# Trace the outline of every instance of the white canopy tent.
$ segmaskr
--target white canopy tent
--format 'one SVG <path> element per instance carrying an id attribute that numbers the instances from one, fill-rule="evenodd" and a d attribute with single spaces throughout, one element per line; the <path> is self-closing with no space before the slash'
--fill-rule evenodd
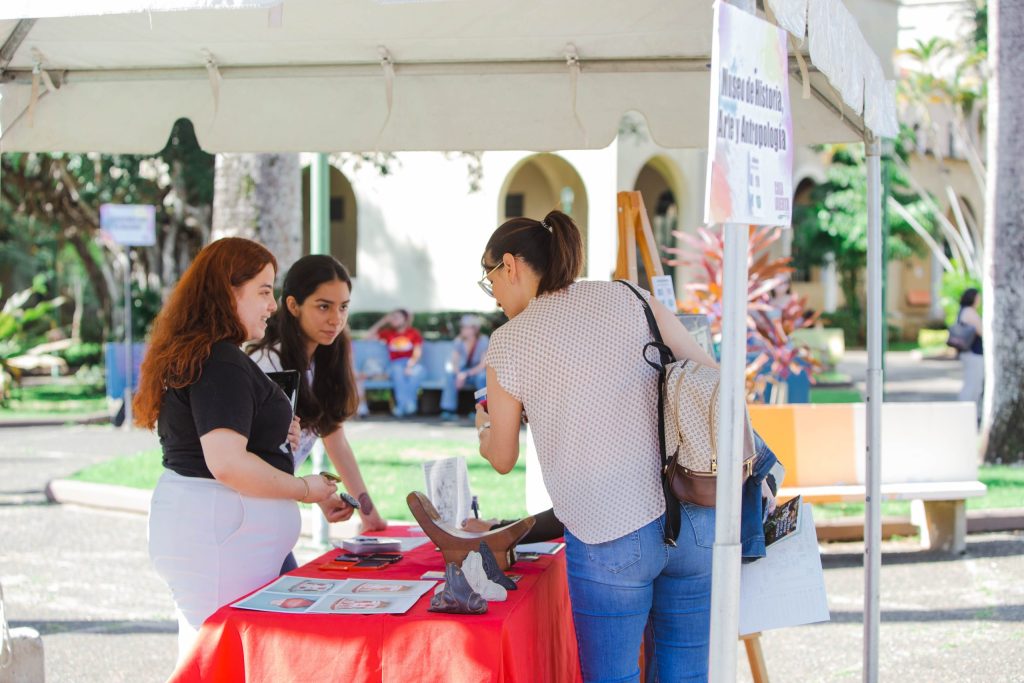
<path id="1" fill-rule="evenodd" d="M 0 8 L 0 151 L 91 151 L 147 153 L 163 148 L 174 120 L 190 118 L 202 147 L 211 152 L 524 149 L 549 150 L 605 147 L 615 138 L 624 111 L 642 111 L 655 141 L 669 148 L 704 148 L 707 143 L 713 6 L 708 0 L 563 0 L 81 0 L 6 0 Z M 766 5 L 803 48 L 791 57 L 793 130 L 796 145 L 866 140 L 869 151 L 869 359 L 867 567 L 865 585 L 865 680 L 877 680 L 878 574 L 879 569 L 878 442 L 881 396 L 881 248 L 878 138 L 896 133 L 895 104 L 879 61 L 841 0 L 767 0 Z M 735 679 L 738 580 L 739 500 L 723 477 L 720 483 L 712 631 L 712 681 Z M 747 266 L 745 230 L 727 230 L 726 291 L 729 295 L 724 323 L 722 415 L 738 418 L 723 420 L 721 471 L 732 472 L 727 444 L 739 442 Z M 752 0 L 734 2 L 751 11 Z"/>
<path id="2" fill-rule="evenodd" d="M 613 140 L 624 112 L 634 108 L 646 115 L 653 138 L 665 148 L 698 148 L 706 146 L 712 3 L 702 0 L 616 2 L 465 0 L 404 4 L 351 0 L 341 2 L 246 0 L 108 0 L 97 2 L 22 0 L 0 6 L 0 32 L 3 106 L 0 120 L 4 149 L 125 152 L 156 151 L 164 146 L 173 120 L 185 116 L 193 122 L 201 145 L 209 151 L 556 149 L 603 148 Z M 866 120 L 885 117 L 882 67 L 858 32 L 837 41 L 831 32 L 843 7 L 839 0 L 817 0 L 811 4 L 826 6 L 824 56 L 845 79 L 875 84 L 864 113 L 862 86 L 849 86 L 848 105 L 813 66 L 809 99 L 793 98 L 794 137 L 801 144 L 861 140 Z M 55 91 L 39 78 L 39 103 L 31 117 L 33 69 L 47 73 Z M 149 7 L 192 7 L 191 11 L 108 13 Z M 205 8 L 226 6 L 255 8 L 230 11 Z"/>

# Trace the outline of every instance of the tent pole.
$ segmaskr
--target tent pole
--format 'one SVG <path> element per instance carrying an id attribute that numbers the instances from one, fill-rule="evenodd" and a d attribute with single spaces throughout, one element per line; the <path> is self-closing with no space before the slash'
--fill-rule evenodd
<path id="1" fill-rule="evenodd" d="M 327 153 L 317 153 L 310 167 L 310 204 L 309 208 L 310 224 L 310 251 L 314 254 L 330 254 L 329 207 L 329 185 L 330 171 Z M 327 546 L 329 540 L 329 525 L 318 505 L 312 505 L 310 511 L 311 532 L 313 544 L 319 547 Z M 313 471 L 317 472 L 325 470 L 325 453 L 322 439 L 317 439 L 311 454 Z"/>
<path id="2" fill-rule="evenodd" d="M 741 499 L 739 493 L 742 485 L 740 468 L 743 439 L 742 431 L 745 406 L 746 331 L 748 280 L 749 227 L 744 224 L 724 224 L 722 339 L 721 343 L 718 445 L 718 474 L 716 486 L 716 516 L 713 552 L 709 662 L 709 682 L 714 683 L 732 683 L 736 680 L 741 556 L 740 533 Z M 735 7 L 756 15 L 755 0 L 730 0 Z"/>
<path id="3" fill-rule="evenodd" d="M 883 398 L 882 335 L 883 288 L 882 269 L 881 180 L 880 139 L 869 133 L 865 138 L 866 147 L 868 248 L 867 279 L 867 343 L 868 355 L 866 411 L 866 445 L 865 480 L 866 486 L 864 607 L 863 636 L 863 682 L 870 683 L 878 681 L 879 662 L 878 655 L 880 617 L 880 596 L 879 585 L 881 565 L 880 467 L 881 463 L 881 413 Z"/>
<path id="4" fill-rule="evenodd" d="M 731 683 L 736 680 L 741 554 L 740 536 L 741 488 L 740 454 L 743 442 L 742 428 L 745 403 L 745 386 L 749 229 L 747 225 L 725 224 L 724 229 L 724 262 L 720 392 L 719 396 L 718 463 L 715 539 L 713 550 L 709 679 L 712 683 Z"/>

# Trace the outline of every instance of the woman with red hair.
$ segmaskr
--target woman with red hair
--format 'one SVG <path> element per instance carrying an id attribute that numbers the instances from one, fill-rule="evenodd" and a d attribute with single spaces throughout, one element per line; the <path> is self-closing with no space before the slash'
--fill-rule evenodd
<path id="1" fill-rule="evenodd" d="M 293 418 L 289 399 L 240 348 L 243 343 L 263 338 L 268 320 L 277 308 L 273 288 L 277 264 L 272 254 L 259 243 L 239 238 L 223 238 L 203 248 L 189 267 L 156 320 L 134 403 L 136 424 L 149 429 L 156 428 L 162 446 L 164 471 L 152 497 L 149 522 L 149 553 L 155 567 L 172 591 L 179 617 L 179 659 L 187 652 L 201 623 L 217 609 L 278 576 L 282 563 L 299 536 L 300 518 L 296 502 L 316 503 L 335 494 L 336 486 L 318 474 L 296 478 L 289 440 Z"/>

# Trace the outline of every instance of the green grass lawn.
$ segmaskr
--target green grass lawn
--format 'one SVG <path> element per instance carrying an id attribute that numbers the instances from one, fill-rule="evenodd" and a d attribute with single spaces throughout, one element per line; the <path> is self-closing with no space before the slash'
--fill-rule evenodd
<path id="1" fill-rule="evenodd" d="M 917 341 L 893 340 L 889 340 L 887 351 L 900 351 L 904 352 L 916 350 L 920 347 Z"/>
<path id="2" fill-rule="evenodd" d="M 522 459 L 508 475 L 499 475 L 479 455 L 474 444 L 449 440 L 351 440 L 362 474 L 384 518 L 395 520 L 413 520 L 404 498 L 411 491 L 425 488 L 421 462 L 442 457 L 463 456 L 467 459 L 471 490 L 478 496 L 482 517 L 512 518 L 525 515 L 525 466 Z M 71 478 L 83 481 L 121 485 L 139 488 L 153 488 L 163 470 L 159 450 L 154 450 L 103 462 L 75 473 Z M 299 474 L 311 474 L 311 463 L 308 459 Z"/>
<path id="3" fill-rule="evenodd" d="M 0 421 L 13 420 L 60 417 L 73 418 L 77 416 L 103 412 L 109 408 L 103 391 L 87 385 L 61 385 L 32 385 L 13 390 L 14 396 L 7 407 L 0 407 Z"/>
<path id="4" fill-rule="evenodd" d="M 856 403 L 862 402 L 863 398 L 858 390 L 850 388 L 826 388 L 812 387 L 810 393 L 810 403 L 815 404 Z"/>
<path id="5" fill-rule="evenodd" d="M 383 515 L 392 520 L 412 520 L 404 498 L 411 490 L 423 490 L 424 484 L 421 463 L 425 460 L 442 457 L 463 456 L 467 459 L 471 490 L 479 497 L 482 516 L 504 518 L 518 517 L 525 514 L 525 466 L 522 459 L 508 475 L 499 475 L 478 455 L 475 445 L 451 440 L 352 440 L 362 472 Z M 72 479 L 142 488 L 153 488 L 162 471 L 160 452 L 156 450 L 118 458 L 91 466 L 74 474 Z M 989 487 L 986 496 L 967 500 L 967 508 L 971 510 L 1021 507 L 1024 502 L 1024 467 L 1000 466 L 982 466 L 978 478 Z M 864 515 L 864 504 L 860 503 L 815 504 L 815 518 L 822 519 Z M 882 503 L 882 515 L 909 517 L 911 505 L 907 500 Z M 312 466 L 308 460 L 299 473 L 310 474 Z"/>
<path id="6" fill-rule="evenodd" d="M 853 381 L 850 375 L 837 371 L 834 370 L 830 371 L 822 371 L 815 373 L 814 377 L 818 385 L 841 384 L 849 384 Z"/>

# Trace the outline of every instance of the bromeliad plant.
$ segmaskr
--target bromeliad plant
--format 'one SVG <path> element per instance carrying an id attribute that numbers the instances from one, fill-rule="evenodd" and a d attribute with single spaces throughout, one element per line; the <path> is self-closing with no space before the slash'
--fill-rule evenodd
<path id="1" fill-rule="evenodd" d="M 751 226 L 748 255 L 747 318 L 747 350 L 746 385 L 748 400 L 752 402 L 778 402 L 785 397 L 784 386 L 790 375 L 806 372 L 811 382 L 820 365 L 806 345 L 794 343 L 790 337 L 794 330 L 814 326 L 818 315 L 806 315 L 806 300 L 794 294 L 775 296 L 776 289 L 788 286 L 792 268 L 789 257 L 772 257 L 769 247 L 781 238 L 781 229 L 776 227 L 755 228 Z M 694 235 L 678 231 L 672 232 L 683 246 L 663 248 L 672 257 L 664 259 L 666 264 L 696 266 L 703 272 L 706 281 L 689 283 L 685 286 L 691 296 L 679 306 L 686 312 L 704 314 L 709 318 L 714 336 L 720 339 L 721 332 L 724 254 L 724 237 L 720 231 L 699 227 Z"/>

